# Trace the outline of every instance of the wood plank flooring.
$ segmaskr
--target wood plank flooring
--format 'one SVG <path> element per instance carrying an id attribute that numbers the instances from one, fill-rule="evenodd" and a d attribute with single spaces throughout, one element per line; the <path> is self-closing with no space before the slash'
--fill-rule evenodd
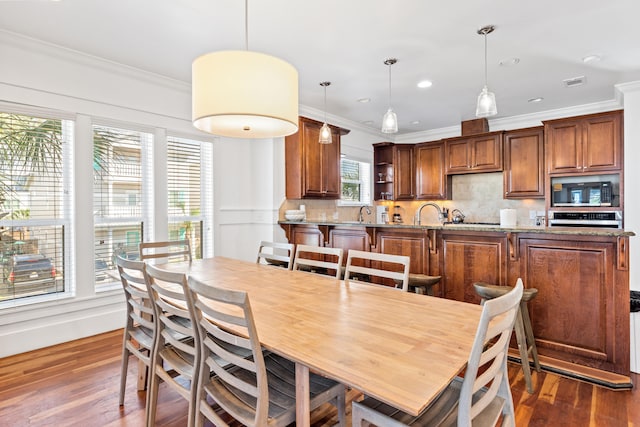
<path id="1" fill-rule="evenodd" d="M 0 359 L 0 426 L 18 427 L 23 426 L 144 426 L 145 393 L 136 391 L 137 364 L 131 359 L 124 407 L 118 406 L 122 330 L 120 330 L 11 357 Z M 517 426 L 580 426 L 599 427 L 640 426 L 640 393 L 639 389 L 613 391 L 575 380 L 561 377 L 551 373 L 532 373 L 536 390 L 532 396 L 526 392 L 523 375 L 519 365 L 510 363 L 509 372 L 516 412 Z M 186 426 L 187 402 L 162 384 L 160 388 L 157 426 Z M 332 407 L 326 406 L 313 412 L 312 421 L 314 427 L 330 426 L 337 421 Z M 353 390 L 348 393 L 348 400 L 358 399 L 360 394 Z M 632 374 L 632 380 L 636 383 L 639 376 Z"/>

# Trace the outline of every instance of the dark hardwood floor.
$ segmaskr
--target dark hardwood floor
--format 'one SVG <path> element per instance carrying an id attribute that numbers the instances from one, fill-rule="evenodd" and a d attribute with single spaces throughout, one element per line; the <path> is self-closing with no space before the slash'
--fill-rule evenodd
<path id="1" fill-rule="evenodd" d="M 118 407 L 118 399 L 122 330 L 108 333 L 11 357 L 0 359 L 0 426 L 144 426 L 145 393 L 136 391 L 137 363 L 131 358 L 125 403 L 123 407 Z M 522 372 L 519 365 L 510 363 L 509 372 L 516 412 L 517 426 L 589 426 L 593 427 L 622 426 L 640 426 L 640 392 L 636 390 L 613 391 L 575 380 L 561 377 L 551 373 L 533 373 L 536 391 L 532 396 L 526 392 Z M 186 403 L 180 396 L 161 385 L 157 424 L 163 426 L 186 426 Z M 337 421 L 332 407 L 321 407 L 312 414 L 313 426 L 328 426 Z M 356 391 L 349 391 L 348 400 L 361 396 Z M 632 374 L 634 384 L 639 377 Z"/>

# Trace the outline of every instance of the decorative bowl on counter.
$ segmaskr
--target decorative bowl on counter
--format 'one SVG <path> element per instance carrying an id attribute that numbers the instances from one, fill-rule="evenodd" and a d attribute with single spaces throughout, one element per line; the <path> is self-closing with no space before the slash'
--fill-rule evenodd
<path id="1" fill-rule="evenodd" d="M 286 220 L 293 221 L 302 221 L 305 217 L 305 211 L 299 210 L 286 210 L 284 215 Z"/>

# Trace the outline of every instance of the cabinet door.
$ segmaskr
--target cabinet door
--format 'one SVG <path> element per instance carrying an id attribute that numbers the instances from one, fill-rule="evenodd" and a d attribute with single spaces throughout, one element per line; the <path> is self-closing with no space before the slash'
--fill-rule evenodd
<path id="1" fill-rule="evenodd" d="M 549 173 L 570 173 L 581 172 L 582 168 L 582 132 L 580 123 L 574 121 L 566 122 L 555 123 L 545 126 L 546 140 L 546 151 L 548 170 Z"/>
<path id="2" fill-rule="evenodd" d="M 472 161 L 470 166 L 473 171 L 481 171 L 485 172 L 502 170 L 502 133 L 475 137 L 469 141 Z"/>
<path id="3" fill-rule="evenodd" d="M 522 238 L 519 244 L 521 259 L 521 276 L 527 288 L 538 289 L 537 297 L 528 304 L 539 354 L 585 366 L 628 375 L 629 363 L 629 329 L 628 286 L 622 287 L 615 279 L 615 242 L 607 242 L 568 240 L 548 240 L 535 238 Z"/>
<path id="4" fill-rule="evenodd" d="M 622 136 L 621 113 L 613 113 L 613 114 L 584 119 L 583 130 L 583 171 L 619 170 L 621 167 Z"/>
<path id="5" fill-rule="evenodd" d="M 487 236 L 485 232 L 476 234 L 460 232 L 442 233 L 443 246 L 443 255 L 441 259 L 441 272 L 445 298 L 478 304 L 480 300 L 473 286 L 474 282 L 483 282 L 498 285 L 506 285 L 507 271 L 507 255 L 506 251 L 507 245 L 506 236 Z"/>
<path id="6" fill-rule="evenodd" d="M 468 140 L 447 141 L 445 145 L 446 149 L 446 174 L 457 173 L 468 173 L 471 163 L 470 152 L 468 144 Z"/>
<path id="7" fill-rule="evenodd" d="M 544 150 L 543 127 L 525 129 L 504 133 L 504 171 L 503 175 L 504 185 L 504 198 L 544 198 L 545 193 L 544 182 Z"/>
<path id="8" fill-rule="evenodd" d="M 332 144 L 316 144 L 322 146 L 322 156 L 321 154 L 322 164 L 321 168 L 323 175 L 323 197 L 333 199 L 339 199 L 341 196 L 341 184 L 340 161 L 340 134 L 338 130 L 332 127 Z"/>
<path id="9" fill-rule="evenodd" d="M 378 231 L 376 239 L 376 244 L 377 252 L 393 255 L 401 255 L 410 257 L 410 273 L 428 274 L 429 270 L 429 242 L 426 233 L 422 233 L 389 231 Z M 379 282 L 392 286 L 396 285 L 392 280 L 386 279 L 380 279 Z M 384 265 L 372 265 L 376 268 L 380 268 L 385 269 Z"/>
<path id="10" fill-rule="evenodd" d="M 344 253 L 343 260 L 343 264 L 346 264 L 347 256 L 350 249 L 370 252 L 370 245 L 369 236 L 364 228 L 350 227 L 340 228 L 336 227 L 329 231 L 329 243 L 331 247 L 343 249 Z"/>
<path id="11" fill-rule="evenodd" d="M 324 241 L 322 232 L 315 226 L 296 226 L 292 228 L 291 235 L 288 242 L 296 245 L 301 244 L 313 246 L 324 246 Z"/>
<path id="12" fill-rule="evenodd" d="M 302 129 L 300 129 L 302 136 L 301 140 L 303 157 L 303 196 L 308 197 L 322 197 L 324 188 L 324 174 L 322 165 L 323 159 L 324 144 L 318 144 L 320 126 L 315 122 L 301 121 Z"/>
<path id="13" fill-rule="evenodd" d="M 411 144 L 395 145 L 394 168 L 395 191 L 394 198 L 396 200 L 410 200 L 415 198 L 415 186 L 414 179 L 415 170 L 413 149 L 414 145 Z"/>
<path id="14" fill-rule="evenodd" d="M 416 162 L 416 198 L 425 200 L 444 199 L 448 199 L 448 180 L 445 174 L 445 159 L 444 142 L 417 144 L 414 151 Z"/>

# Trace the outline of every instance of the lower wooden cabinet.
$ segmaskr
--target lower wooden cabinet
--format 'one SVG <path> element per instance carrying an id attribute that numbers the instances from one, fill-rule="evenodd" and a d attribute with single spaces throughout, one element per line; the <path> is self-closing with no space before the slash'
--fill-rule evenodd
<path id="1" fill-rule="evenodd" d="M 503 233 L 471 232 L 446 232 L 442 231 L 442 255 L 440 259 L 442 276 L 442 283 L 445 298 L 472 303 L 479 303 L 480 299 L 473 288 L 473 282 L 483 282 L 498 285 L 507 285 L 507 239 Z"/>
<path id="2" fill-rule="evenodd" d="M 531 236 L 519 239 L 521 274 L 526 287 L 538 289 L 537 297 L 528 304 L 539 355 L 624 375 L 629 374 L 629 289 L 626 271 L 619 271 L 617 267 L 617 242 L 614 238 L 600 239 L 593 238 L 551 239 Z"/>

